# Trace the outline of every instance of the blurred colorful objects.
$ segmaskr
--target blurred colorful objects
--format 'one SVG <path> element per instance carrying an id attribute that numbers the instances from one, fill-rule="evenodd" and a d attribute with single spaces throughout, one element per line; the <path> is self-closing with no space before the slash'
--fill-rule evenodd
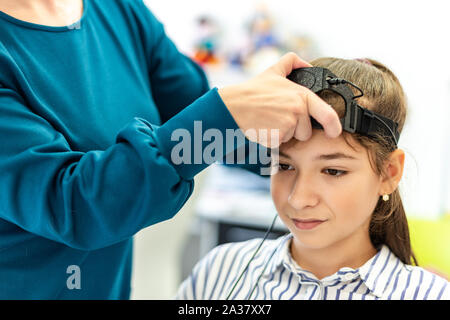
<path id="1" fill-rule="evenodd" d="M 219 27 L 218 21 L 211 16 L 207 15 L 203 15 L 198 18 L 196 24 L 195 36 L 193 45 L 194 51 L 192 58 L 198 63 L 205 67 L 224 67 L 227 65 L 234 67 L 250 75 L 258 73 L 277 61 L 285 53 L 291 51 L 295 52 L 300 55 L 303 59 L 308 60 L 318 57 L 315 42 L 308 36 L 301 32 L 290 30 L 280 24 L 275 17 L 272 16 L 264 2 L 260 2 L 255 8 L 244 24 L 237 28 L 241 29 L 238 36 L 231 37 L 227 39 L 225 34 L 221 34 L 222 28 Z M 223 30 L 228 30 L 228 28 L 223 28 Z"/>
<path id="2" fill-rule="evenodd" d="M 218 37 L 219 32 L 218 25 L 212 17 L 206 16 L 201 16 L 197 21 L 197 33 L 194 46 L 194 53 L 193 58 L 197 63 L 201 65 L 210 64 L 215 64 L 219 62 L 217 55 Z"/>
<path id="3" fill-rule="evenodd" d="M 262 67 L 273 64 L 276 61 L 283 55 L 284 47 L 276 32 L 276 21 L 273 19 L 264 3 L 260 3 L 256 8 L 253 14 L 249 19 L 245 28 L 246 36 L 246 40 L 241 47 L 234 52 L 230 58 L 230 62 L 231 64 L 242 68 L 249 73 L 253 74 L 259 72 Z"/>

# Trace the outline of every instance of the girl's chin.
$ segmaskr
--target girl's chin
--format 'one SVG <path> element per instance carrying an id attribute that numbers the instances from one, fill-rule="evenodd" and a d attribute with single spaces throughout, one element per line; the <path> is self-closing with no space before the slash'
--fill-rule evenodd
<path id="1" fill-rule="evenodd" d="M 333 245 L 332 244 L 337 240 L 330 236 L 330 231 L 319 230 L 312 232 L 305 231 L 299 230 L 294 227 L 289 227 L 290 231 L 293 236 L 293 242 L 296 247 L 310 250 L 313 249 L 324 249 Z"/>

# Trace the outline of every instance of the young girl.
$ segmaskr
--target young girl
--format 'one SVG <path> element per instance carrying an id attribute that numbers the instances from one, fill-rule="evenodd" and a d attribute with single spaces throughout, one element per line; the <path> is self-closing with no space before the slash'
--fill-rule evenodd
<path id="1" fill-rule="evenodd" d="M 291 233 L 276 240 L 266 240 L 255 256 L 251 259 L 262 240 L 257 239 L 239 243 L 224 244 L 214 249 L 194 267 L 192 274 L 182 283 L 177 295 L 177 299 L 315 299 L 343 300 L 350 299 L 450 299 L 450 285 L 446 280 L 417 266 L 417 262 L 411 249 L 408 226 L 398 187 L 403 172 L 405 153 L 400 149 L 394 148 L 381 136 L 375 138 L 346 132 L 337 138 L 328 138 L 322 130 L 314 129 L 312 137 L 306 141 L 292 140 L 280 146 L 279 159 L 272 164 L 278 169 L 271 177 L 271 193 L 279 217 Z M 401 86 L 395 75 L 385 66 L 374 60 L 347 60 L 332 58 L 322 58 L 311 62 L 313 66 L 327 68 L 336 75 L 355 84 L 362 89 L 364 95 L 357 100 L 358 104 L 398 123 L 398 132 L 402 130 L 406 116 L 406 100 Z M 345 111 L 345 106 L 335 93 L 323 92 L 320 97 L 332 105 L 341 118 Z"/>

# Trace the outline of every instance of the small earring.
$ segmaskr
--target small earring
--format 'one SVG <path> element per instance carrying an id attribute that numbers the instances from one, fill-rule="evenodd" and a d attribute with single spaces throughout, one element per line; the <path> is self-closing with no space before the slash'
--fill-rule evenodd
<path id="1" fill-rule="evenodd" d="M 387 202 L 388 200 L 389 202 L 389 195 L 388 194 L 384 194 L 382 197 L 383 201 Z"/>

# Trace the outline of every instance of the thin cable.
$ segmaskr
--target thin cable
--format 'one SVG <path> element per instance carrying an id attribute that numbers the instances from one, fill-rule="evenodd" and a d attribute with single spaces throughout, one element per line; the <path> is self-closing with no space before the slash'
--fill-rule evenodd
<path id="1" fill-rule="evenodd" d="M 355 99 L 363 96 L 364 94 L 361 88 L 349 81 L 341 78 L 329 78 L 331 79 L 327 79 L 328 83 L 332 85 L 343 84 L 348 84 L 352 86 L 360 92 L 360 95 L 354 96 L 353 99 Z"/>
<path id="2" fill-rule="evenodd" d="M 239 282 L 244 274 L 247 270 L 250 264 L 260 249 L 262 245 L 267 238 L 273 228 L 277 217 L 278 217 L 278 213 L 276 213 L 271 225 L 266 232 L 266 233 L 259 245 L 255 251 L 253 255 L 247 264 L 245 268 L 233 286 L 233 287 L 227 297 L 226 300 L 229 300 L 230 297 Z"/>
<path id="3" fill-rule="evenodd" d="M 354 96 L 353 99 L 355 99 L 363 96 L 364 94 L 362 90 L 357 86 L 351 82 L 341 78 L 330 78 L 326 80 L 328 81 L 328 83 L 332 85 L 343 84 L 348 84 L 360 91 L 360 95 Z M 394 141 L 395 145 L 398 145 L 398 141 L 393 131 L 388 124 L 375 114 L 374 115 L 389 131 Z"/>

